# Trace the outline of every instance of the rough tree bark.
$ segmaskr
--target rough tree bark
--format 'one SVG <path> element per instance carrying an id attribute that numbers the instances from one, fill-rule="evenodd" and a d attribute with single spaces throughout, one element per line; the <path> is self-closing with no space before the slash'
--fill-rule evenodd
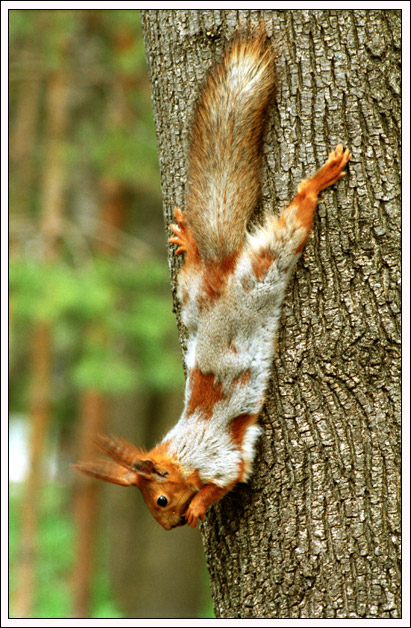
<path id="1" fill-rule="evenodd" d="M 400 617 L 400 194 L 400 62 L 401 12 L 396 10 L 297 10 L 275 11 L 199 10 L 147 10 L 142 13 L 158 140 L 166 223 L 170 222 L 174 205 L 183 207 L 191 115 L 201 80 L 222 52 L 236 27 L 263 22 L 278 47 L 278 93 L 271 109 L 264 150 L 262 207 L 278 212 L 292 197 L 300 180 L 314 172 L 339 141 L 353 151 L 346 178 L 322 196 L 311 235 L 287 293 L 265 409 L 260 420 L 265 429 L 250 485 L 239 487 L 208 512 L 202 532 L 217 617 L 267 618 Z M 170 249 L 170 263 L 174 296 L 177 265 Z M 178 325 L 184 345 L 184 328 Z"/>

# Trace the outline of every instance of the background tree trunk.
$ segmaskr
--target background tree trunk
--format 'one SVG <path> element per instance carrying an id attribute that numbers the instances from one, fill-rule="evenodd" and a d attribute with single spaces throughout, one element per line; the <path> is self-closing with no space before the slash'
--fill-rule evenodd
<path id="1" fill-rule="evenodd" d="M 346 179 L 322 195 L 312 233 L 286 295 L 271 383 L 261 421 L 265 429 L 250 485 L 238 488 L 210 510 L 202 528 L 216 617 L 328 618 L 339 617 L 395 618 L 400 616 L 400 198 L 400 61 L 401 13 L 397 10 L 238 11 L 234 10 L 144 10 L 143 21 L 157 131 L 166 223 L 170 222 L 173 206 L 183 207 L 190 126 L 194 104 L 203 76 L 220 56 L 236 27 L 264 22 L 278 49 L 277 97 L 271 109 L 264 150 L 262 207 L 277 212 L 291 199 L 300 180 L 313 173 L 339 141 L 353 152 Z M 177 264 L 169 250 L 174 297 Z"/>
<path id="2" fill-rule="evenodd" d="M 140 496 L 107 484 L 104 488 L 105 519 L 109 521 L 108 543 L 110 550 L 111 575 L 116 597 L 125 617 L 142 618 L 189 618 L 198 617 L 205 600 L 204 586 L 207 576 L 199 532 L 185 527 L 174 530 L 175 534 L 167 534 L 156 524 Z M 182 395 L 175 391 L 162 393 L 146 390 L 114 400 L 110 404 L 113 432 L 121 434 L 133 442 L 152 444 L 159 442 L 170 426 L 170 420 L 181 412 L 183 401 Z"/>
<path id="3" fill-rule="evenodd" d="M 74 498 L 74 515 L 76 534 L 75 559 L 72 577 L 73 585 L 73 611 L 72 616 L 76 618 L 86 618 L 90 616 L 92 582 L 95 554 L 95 542 L 98 519 L 98 499 L 101 491 L 100 484 L 89 479 L 81 477 L 77 479 Z M 94 439 L 97 433 L 101 433 L 105 427 L 107 421 L 106 412 L 107 401 L 101 391 L 85 390 L 81 397 L 80 409 L 79 460 L 90 459 L 95 453 Z"/>
<path id="4" fill-rule="evenodd" d="M 35 572 L 38 550 L 39 497 L 43 484 L 42 466 L 46 450 L 48 433 L 52 414 L 52 330 L 47 320 L 38 320 L 33 330 L 31 359 L 32 373 L 30 408 L 29 414 L 30 418 L 29 471 L 26 481 L 24 499 L 22 505 L 22 520 L 21 549 L 17 573 L 18 586 L 14 598 L 14 616 L 23 618 L 32 616 L 36 586 Z M 41 250 L 37 253 L 44 262 L 51 264 L 57 260 L 63 221 L 65 190 L 65 165 L 64 142 L 67 130 L 69 112 L 68 103 L 68 78 L 61 69 L 50 76 L 47 86 L 46 115 L 47 134 L 45 152 L 47 156 L 42 179 L 41 210 L 39 229 L 41 237 Z M 37 104 L 34 99 L 33 108 Z"/>
<path id="5" fill-rule="evenodd" d="M 95 540 L 99 515 L 99 498 L 102 488 L 101 483 L 79 474 L 76 478 L 76 487 L 74 499 L 74 507 L 76 527 L 76 542 L 75 563 L 73 571 L 73 617 L 78 618 L 90 617 L 92 584 L 95 559 Z M 102 193 L 101 217 L 97 222 L 98 228 L 95 250 L 107 258 L 112 257 L 119 248 L 117 242 L 127 211 L 126 191 L 120 182 L 106 179 L 101 183 Z M 96 454 L 95 439 L 97 434 L 106 432 L 109 423 L 107 409 L 108 399 L 101 390 L 87 389 L 82 392 L 80 403 L 78 443 L 79 442 L 78 460 L 92 459 Z M 88 331 L 88 341 L 103 346 L 107 343 L 106 333 L 99 322 L 91 325 Z"/>

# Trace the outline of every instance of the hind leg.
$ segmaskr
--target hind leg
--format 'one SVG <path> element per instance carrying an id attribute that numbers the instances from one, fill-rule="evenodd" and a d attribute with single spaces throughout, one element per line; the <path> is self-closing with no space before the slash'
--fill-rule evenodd
<path id="1" fill-rule="evenodd" d="M 351 156 L 348 150 L 343 151 L 343 145 L 339 144 L 329 155 L 327 162 L 311 177 L 302 181 L 299 185 L 294 200 L 281 213 L 279 218 L 272 216 L 267 216 L 265 223 L 252 234 L 247 235 L 246 253 L 249 258 L 255 276 L 259 281 L 266 276 L 274 262 L 278 270 L 287 271 L 296 261 L 305 243 L 310 231 L 319 194 L 322 190 L 332 185 L 346 174 L 343 170 Z"/>
<path id="2" fill-rule="evenodd" d="M 318 198 L 320 192 L 335 183 L 347 173 L 343 170 L 351 156 L 348 149 L 344 152 L 342 144 L 339 144 L 334 151 L 331 152 L 327 161 L 312 177 L 305 180 L 300 183 L 297 190 L 297 194 L 290 206 L 281 213 L 278 227 L 286 226 L 290 222 L 295 224 L 296 228 L 303 227 L 301 240 L 296 250 L 296 254 L 301 251 L 309 234 L 311 227 Z"/>

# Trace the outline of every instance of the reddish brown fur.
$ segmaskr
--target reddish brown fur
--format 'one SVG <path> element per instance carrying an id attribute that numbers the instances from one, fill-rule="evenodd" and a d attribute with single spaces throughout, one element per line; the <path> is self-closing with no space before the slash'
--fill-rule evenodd
<path id="1" fill-rule="evenodd" d="M 231 422 L 230 426 L 230 430 L 231 436 L 236 445 L 241 446 L 242 444 L 245 432 L 248 426 L 255 424 L 258 418 L 258 414 L 254 415 L 242 414 L 237 417 Z"/>
<path id="2" fill-rule="evenodd" d="M 255 255 L 252 261 L 252 268 L 257 280 L 261 280 L 270 268 L 274 260 L 274 256 L 268 249 L 264 249 L 264 250 Z"/>
<path id="3" fill-rule="evenodd" d="M 343 145 L 339 144 L 334 151 L 331 152 L 327 161 L 324 166 L 317 171 L 314 176 L 301 182 L 298 187 L 297 194 L 291 206 L 297 206 L 297 219 L 300 224 L 305 230 L 305 236 L 300 243 L 296 250 L 296 255 L 302 250 L 311 228 L 319 193 L 324 189 L 332 185 L 346 174 L 343 169 L 349 160 L 351 156 L 348 150 L 343 151 Z M 279 219 L 279 227 L 284 226 L 284 214 L 282 213 Z"/>
<path id="4" fill-rule="evenodd" d="M 95 442 L 98 448 L 119 464 L 128 468 L 131 469 L 134 462 L 138 459 L 142 459 L 146 456 L 146 452 L 142 449 L 135 446 L 126 440 L 115 437 L 111 437 L 99 434 L 96 437 Z"/>
<path id="5" fill-rule="evenodd" d="M 171 459 L 169 453 L 168 448 L 169 446 L 168 441 L 163 441 L 154 448 L 147 452 L 146 457 L 154 460 L 159 469 L 165 468 L 170 472 L 170 466 L 174 468 L 180 468 L 179 464 Z"/>
<path id="6" fill-rule="evenodd" d="M 235 486 L 238 480 L 237 480 L 226 487 L 220 487 L 213 483 L 206 484 L 196 493 L 187 510 L 186 516 L 187 524 L 192 526 L 193 528 L 196 526 L 198 519 L 203 520 L 206 511 L 208 507 L 220 499 Z"/>
<path id="7" fill-rule="evenodd" d="M 215 404 L 223 399 L 222 388 L 221 383 L 215 383 L 215 376 L 211 373 L 206 374 L 202 373 L 198 367 L 195 367 L 189 374 L 191 386 L 191 396 L 187 406 L 187 415 L 193 414 L 197 410 L 201 411 L 205 418 L 210 419 L 212 415 Z"/>
<path id="8" fill-rule="evenodd" d="M 139 485 L 142 494 L 148 508 L 155 519 L 167 530 L 182 525 L 186 522 L 185 515 L 187 508 L 193 497 L 197 493 L 198 488 L 186 482 L 181 474 L 175 473 L 163 482 L 142 478 Z M 159 496 L 166 496 L 170 504 L 171 510 L 160 507 L 157 502 Z"/>
<path id="9" fill-rule="evenodd" d="M 274 91 L 273 63 L 274 54 L 263 29 L 256 37 L 246 41 L 237 38 L 222 62 L 210 72 L 200 96 L 194 117 L 185 213 L 175 208 L 176 223 L 169 226 L 173 234 L 168 240 L 177 246 L 176 254 L 185 254 L 185 262 L 179 276 L 179 291 L 184 304 L 192 295 L 192 320 L 196 315 L 196 307 L 205 308 L 222 296 L 235 269 L 241 251 L 248 222 L 256 206 L 260 192 L 259 170 L 261 159 L 261 141 L 266 118 L 265 112 Z M 106 481 L 126 486 L 138 485 L 153 517 L 167 530 L 186 522 L 194 527 L 199 519 L 203 519 L 206 509 L 222 497 L 247 475 L 253 451 L 253 434 L 249 435 L 250 447 L 243 446 L 248 427 L 256 423 L 258 415 L 244 413 L 231 420 L 232 412 L 226 418 L 224 428 L 228 431 L 240 462 L 225 476 L 213 468 L 213 462 L 205 470 L 199 462 L 199 471 L 191 460 L 187 469 L 176 459 L 186 447 L 191 446 L 190 433 L 175 457 L 170 458 L 171 442 L 164 441 L 149 452 L 141 451 L 129 443 L 115 438 L 99 437 L 98 445 L 114 462 L 99 461 L 77 465 L 80 471 Z M 272 224 L 273 229 L 285 229 L 283 248 L 287 255 L 300 252 L 310 229 L 319 192 L 346 174 L 342 170 L 351 155 L 339 144 L 322 167 L 314 176 L 300 183 L 295 199 Z M 197 365 L 189 372 L 188 399 L 183 419 L 199 410 L 201 417 L 212 420 L 216 405 L 224 399 L 222 387 L 213 372 L 203 373 Z M 275 258 L 267 247 L 258 252 L 251 248 L 252 268 L 257 280 L 263 280 Z M 247 394 L 251 378 L 250 370 L 245 370 L 233 379 L 228 395 Z M 207 424 L 213 438 L 221 438 L 221 426 L 208 420 Z M 237 349 L 233 342 L 220 348 L 231 352 L 230 358 L 235 362 Z M 221 447 L 222 462 L 227 458 L 225 432 Z M 243 289 L 255 282 L 251 276 L 243 279 Z M 199 364 L 207 364 L 198 352 Z M 228 298 L 222 305 L 232 307 Z M 224 324 L 228 324 L 222 315 L 219 321 Z M 250 411 L 256 411 L 257 405 L 250 406 Z M 292 244 L 288 244 L 286 236 L 290 236 Z"/>
<path id="10" fill-rule="evenodd" d="M 103 460 L 95 460 L 97 461 L 75 464 L 71 466 L 86 475 L 118 485 L 127 486 L 135 485 L 138 486 L 138 476 L 133 472 L 118 464 Z"/>
<path id="11" fill-rule="evenodd" d="M 193 486 L 199 489 L 203 486 L 203 483 L 200 478 L 199 474 L 197 470 L 195 470 L 187 477 L 186 481 L 188 484 Z"/>
<path id="12" fill-rule="evenodd" d="M 208 303 L 217 299 L 221 295 L 224 290 L 230 275 L 234 272 L 238 255 L 238 251 L 235 251 L 223 259 L 224 260 L 218 261 L 208 262 L 205 266 L 203 278 L 203 285 L 207 304 Z"/>
<path id="13" fill-rule="evenodd" d="M 196 243 L 187 224 L 184 215 L 177 207 L 174 211 L 177 222 L 177 225 L 171 223 L 170 228 L 175 235 L 169 238 L 170 242 L 179 246 L 178 247 L 175 254 L 180 254 L 185 253 L 185 259 L 184 266 L 182 270 L 185 274 L 190 273 L 190 269 L 194 266 L 197 270 L 203 264 L 203 284 L 202 296 L 200 301 L 203 305 L 218 298 L 223 292 L 228 280 L 229 275 L 234 272 L 238 255 L 238 251 L 234 251 L 221 260 L 213 260 L 206 263 L 203 263 Z M 184 304 L 189 297 L 188 293 L 184 292 L 182 296 Z"/>

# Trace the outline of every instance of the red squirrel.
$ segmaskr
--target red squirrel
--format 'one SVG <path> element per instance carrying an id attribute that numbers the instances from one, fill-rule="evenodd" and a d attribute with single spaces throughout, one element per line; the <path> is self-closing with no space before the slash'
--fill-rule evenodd
<path id="1" fill-rule="evenodd" d="M 177 208 L 170 241 L 185 258 L 178 276 L 178 296 L 188 337 L 185 359 L 187 374 L 184 411 L 178 422 L 157 446 L 148 452 L 118 438 L 98 436 L 97 445 L 111 460 L 74 465 L 81 472 L 115 484 L 138 487 L 152 515 L 167 530 L 185 524 L 195 527 L 204 517 L 207 508 L 221 498 L 239 482 L 245 482 L 251 474 L 256 442 L 262 431 L 257 422 L 263 403 L 274 352 L 274 340 L 286 286 L 310 230 L 319 193 L 345 175 L 343 170 L 352 155 L 340 144 L 329 154 L 328 161 L 313 176 L 299 183 L 295 199 L 276 217 L 266 212 L 260 225 L 248 231 L 247 226 L 260 196 L 261 143 L 267 108 L 274 94 L 274 53 L 264 32 L 252 37 L 237 37 L 221 63 L 212 69 L 200 94 L 193 122 L 187 195 L 184 213 Z"/>

